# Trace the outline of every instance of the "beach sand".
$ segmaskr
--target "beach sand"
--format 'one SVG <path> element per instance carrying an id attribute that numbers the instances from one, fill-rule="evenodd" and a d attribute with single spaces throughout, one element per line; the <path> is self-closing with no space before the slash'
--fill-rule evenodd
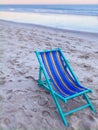
<path id="1" fill-rule="evenodd" d="M 98 130 L 98 114 L 94 114 L 89 108 L 84 109 L 68 116 L 67 117 L 67 121 L 69 122 L 69 126 L 67 129 L 64 125 L 58 113 L 55 105 L 50 94 L 42 88 L 38 87 L 37 82 L 38 77 L 39 65 L 36 56 L 34 52 L 36 50 L 41 50 L 48 49 L 61 48 L 66 57 L 69 61 L 70 64 L 81 83 L 83 85 L 92 89 L 94 93 L 88 94 L 98 113 L 98 34 L 94 34 L 77 32 L 64 30 L 59 30 L 46 27 L 31 25 L 11 23 L 11 22 L 0 21 L 0 80 L 0 130 L 42 130 Z M 65 106 L 62 102 L 61 104 L 64 110 L 68 110 L 84 103 L 84 101 L 80 96 L 80 98 L 69 101 Z"/>

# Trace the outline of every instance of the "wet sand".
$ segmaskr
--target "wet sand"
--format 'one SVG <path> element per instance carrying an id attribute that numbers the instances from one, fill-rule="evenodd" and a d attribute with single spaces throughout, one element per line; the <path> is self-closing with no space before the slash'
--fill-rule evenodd
<path id="1" fill-rule="evenodd" d="M 84 109 L 68 116 L 67 117 L 67 121 L 69 122 L 69 126 L 67 129 L 63 124 L 61 118 L 60 118 L 54 103 L 50 94 L 42 88 L 38 87 L 37 82 L 38 77 L 39 65 L 36 57 L 34 51 L 37 50 L 52 49 L 57 48 L 61 48 L 66 57 L 69 61 L 75 73 L 80 80 L 81 84 L 92 89 L 94 93 L 88 94 L 98 113 L 98 39 L 97 34 L 84 33 L 57 29 L 53 29 L 51 28 L 33 25 L 19 24 L 12 23 L 10 22 L 0 21 L 0 80 L 0 109 L 1 107 L 0 116 L 0 129 L 5 130 L 47 130 L 61 130 L 59 129 L 66 130 L 98 130 L 98 114 L 94 114 L 89 108 Z M 83 104 L 84 101 L 81 97 L 70 101 L 65 105 L 62 102 L 61 104 L 64 110 L 69 110 Z"/>

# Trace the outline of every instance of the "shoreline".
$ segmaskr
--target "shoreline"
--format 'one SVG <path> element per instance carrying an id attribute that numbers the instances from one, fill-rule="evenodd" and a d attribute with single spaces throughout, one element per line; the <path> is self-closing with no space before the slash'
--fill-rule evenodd
<path id="1" fill-rule="evenodd" d="M 58 15 L 51 14 L 45 15 L 47 14 L 35 13 L 28 13 L 12 12 L 0 12 L 1 18 L 1 19 L 6 20 L 22 23 L 26 23 L 27 25 L 27 23 L 32 24 L 32 23 L 38 25 L 47 26 L 48 28 L 48 26 L 52 28 L 52 27 L 56 29 L 56 28 L 61 29 L 70 30 L 74 31 L 75 30 L 80 32 L 84 31 L 85 32 L 98 33 L 98 29 L 97 28 L 98 24 L 97 15 L 96 17 L 88 16 L 72 15 L 65 15 L 61 14 L 63 15 L 56 14 Z"/>
<path id="2" fill-rule="evenodd" d="M 0 18 L 0 22 L 11 24 L 16 25 L 14 26 L 19 25 L 19 26 L 23 26 L 27 27 L 25 26 L 30 27 L 37 27 L 49 29 L 54 31 L 58 31 L 70 33 L 75 34 L 78 36 L 82 36 L 87 38 L 88 36 L 88 38 L 92 36 L 95 38 L 96 41 L 98 38 L 98 33 L 87 32 L 81 31 L 71 30 L 63 29 L 59 29 L 54 27 L 50 27 L 42 25 L 33 24 L 27 23 L 22 23 L 5 20 L 1 20 Z"/>
<path id="3" fill-rule="evenodd" d="M 98 114 L 94 114 L 89 108 L 79 111 L 66 117 L 69 123 L 69 127 L 67 128 L 64 126 L 55 106 L 50 94 L 42 88 L 38 86 L 37 82 L 39 69 L 39 65 L 36 56 L 34 52 L 37 50 L 45 50 L 57 48 L 61 48 L 61 49 L 68 60 L 71 66 L 82 85 L 93 90 L 93 94 L 88 94 L 94 106 L 98 112 L 98 38 L 90 34 L 86 34 L 76 33 L 64 30 L 64 31 L 60 30 L 41 26 L 31 25 L 1 21 L 0 28 L 0 64 L 1 68 L 0 73 L 0 86 L 1 90 L 0 97 L 1 104 L 0 105 L 1 109 L 0 120 L 0 129 L 6 130 L 17 129 L 23 130 L 25 129 L 30 130 L 28 129 L 41 130 L 87 130 L 85 129 L 93 130 L 91 129 L 98 130 Z M 70 101 L 69 100 L 67 105 L 61 104 L 64 111 L 67 111 L 74 107 L 74 108 L 80 105 L 85 104 L 84 100 L 80 97 Z"/>

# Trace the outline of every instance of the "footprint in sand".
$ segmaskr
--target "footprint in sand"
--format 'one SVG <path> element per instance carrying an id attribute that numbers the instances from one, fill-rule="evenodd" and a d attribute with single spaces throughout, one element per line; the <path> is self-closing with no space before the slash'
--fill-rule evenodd
<path id="1" fill-rule="evenodd" d="M 90 78 L 84 78 L 84 81 L 92 83 L 94 81 Z"/>
<path id="2" fill-rule="evenodd" d="M 38 104 L 41 106 L 43 106 L 47 104 L 48 102 L 47 98 L 43 97 L 40 97 L 38 101 Z"/>
<path id="3" fill-rule="evenodd" d="M 89 70 L 93 70 L 93 67 L 89 65 L 83 64 L 81 64 L 81 68 L 82 67 L 89 71 Z"/>
<path id="4" fill-rule="evenodd" d="M 98 51 L 94 52 L 97 54 L 98 54 Z"/>
<path id="5" fill-rule="evenodd" d="M 55 109 L 55 111 L 51 109 L 50 113 L 50 117 L 53 119 L 54 117 L 54 119 L 58 119 L 59 117 L 59 115 L 57 111 Z"/>
<path id="6" fill-rule="evenodd" d="M 58 113 L 55 109 L 55 111 L 51 109 L 47 110 L 42 111 L 42 116 L 45 117 L 50 116 L 53 120 L 53 118 L 56 119 L 59 117 Z"/>
<path id="7" fill-rule="evenodd" d="M 10 124 L 10 120 L 7 118 L 4 119 L 4 124 L 8 126 Z"/>
<path id="8" fill-rule="evenodd" d="M 7 94 L 12 93 L 13 90 L 11 90 L 13 89 L 9 90 L 5 93 Z"/>
<path id="9" fill-rule="evenodd" d="M 7 100 L 9 100 L 13 97 L 12 96 L 13 91 L 11 90 L 9 90 L 6 92 L 7 96 Z"/>
<path id="10" fill-rule="evenodd" d="M 44 110 L 43 112 L 42 110 L 42 115 L 45 117 L 49 115 L 50 115 L 49 111 Z"/>
<path id="11" fill-rule="evenodd" d="M 79 56 L 79 58 L 88 59 L 89 57 L 89 55 L 83 55 Z"/>

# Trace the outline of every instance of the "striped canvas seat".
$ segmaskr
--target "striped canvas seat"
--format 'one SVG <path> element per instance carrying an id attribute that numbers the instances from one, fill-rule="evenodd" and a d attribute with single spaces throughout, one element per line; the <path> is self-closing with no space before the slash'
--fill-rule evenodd
<path id="1" fill-rule="evenodd" d="M 61 55 L 59 51 L 54 51 L 52 52 L 47 52 L 41 53 L 41 57 L 46 70 L 51 81 L 53 85 L 54 89 L 55 90 L 61 95 L 64 97 L 65 97 L 76 94 L 77 93 L 81 92 L 85 90 L 87 90 L 87 89 L 78 84 L 72 77 L 68 70 L 66 65 L 61 57 Z"/>

